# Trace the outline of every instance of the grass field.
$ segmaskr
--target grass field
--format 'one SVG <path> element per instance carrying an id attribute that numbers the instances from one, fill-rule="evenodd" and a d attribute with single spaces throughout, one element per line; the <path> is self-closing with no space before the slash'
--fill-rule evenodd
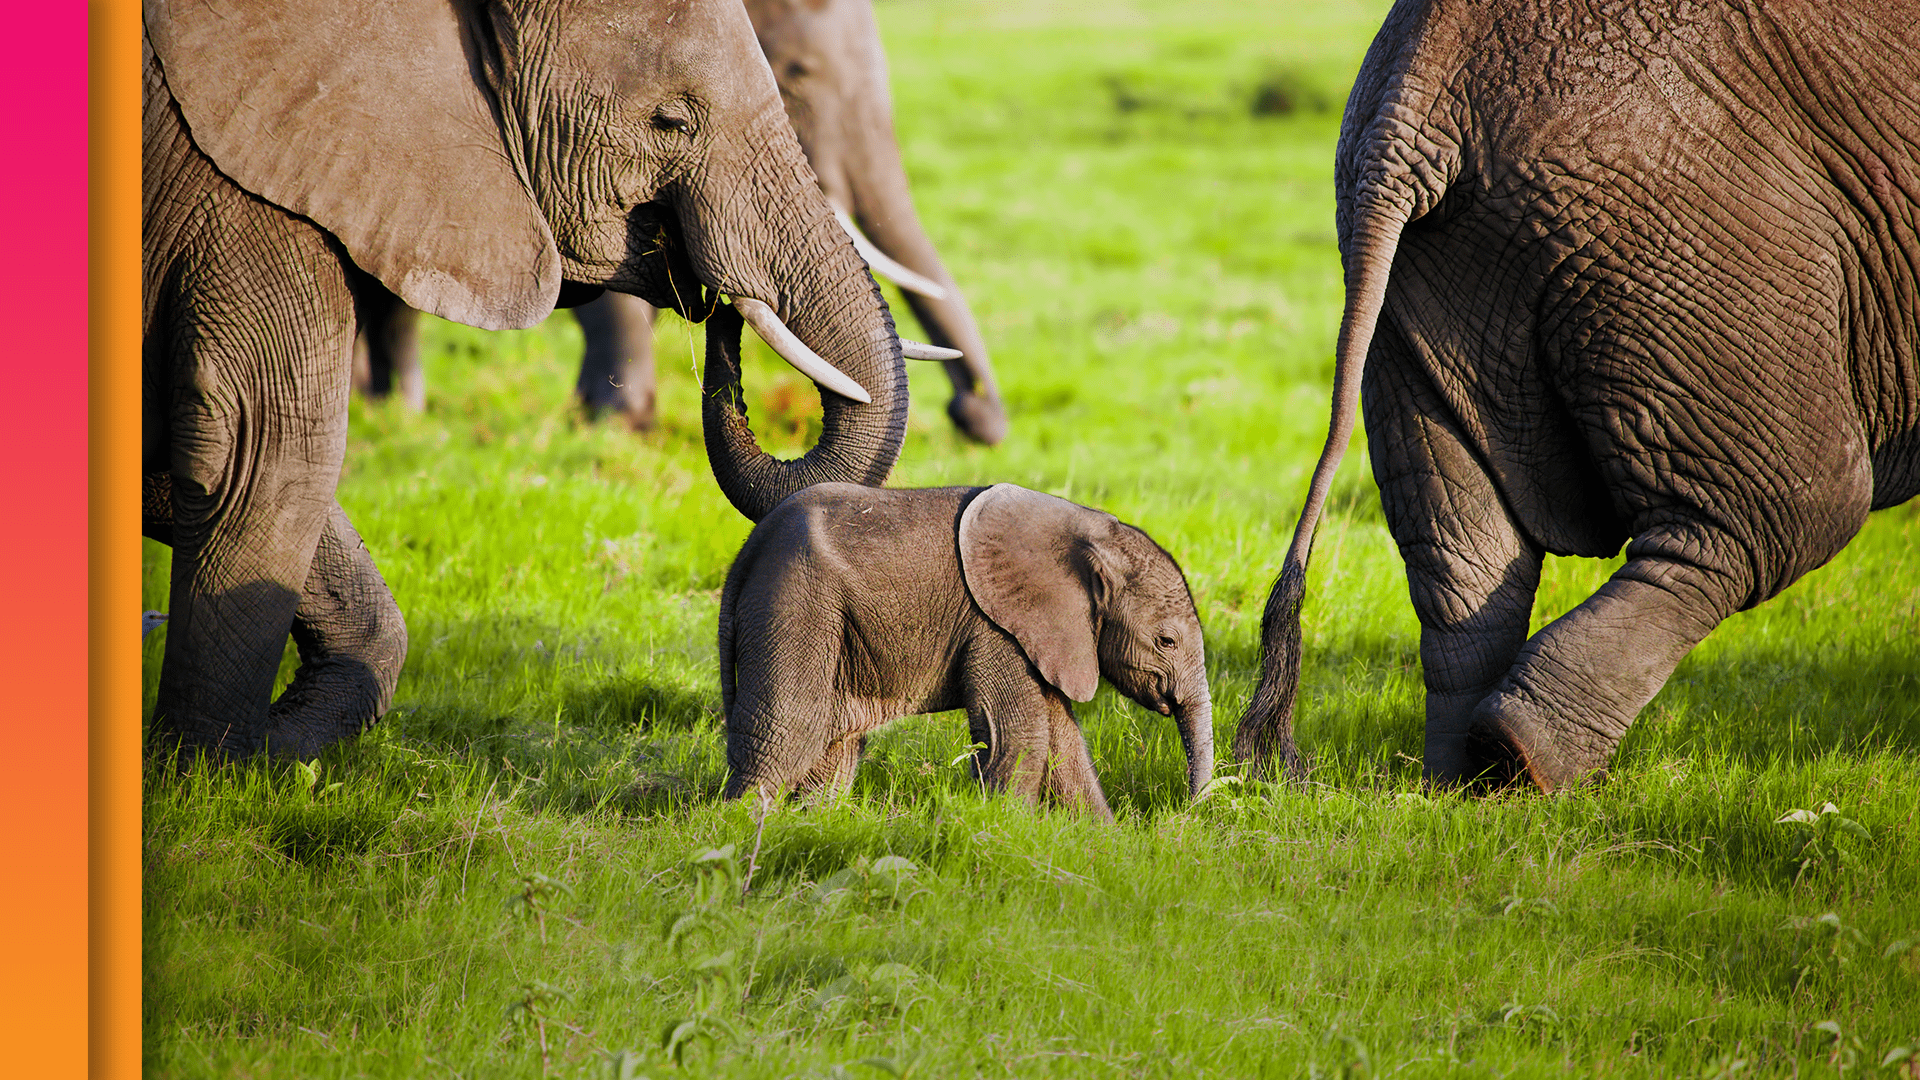
<path id="1" fill-rule="evenodd" d="M 1417 629 L 1359 440 L 1348 457 L 1312 568 L 1300 737 L 1318 763 L 1304 789 L 1244 785 L 1188 805 L 1174 727 L 1105 689 L 1080 715 L 1119 824 L 1110 828 L 981 796 L 954 761 L 968 741 L 957 713 L 903 721 L 875 740 L 850 799 L 766 813 L 716 800 L 725 767 L 713 638 L 719 586 L 747 527 L 714 487 L 701 448 L 694 368 L 701 331 L 669 317 L 659 327 L 662 429 L 643 438 L 581 421 L 568 404 L 579 331 L 565 315 L 526 333 L 429 326 L 427 414 L 357 403 L 341 496 L 407 615 L 412 646 L 392 714 L 315 766 L 259 765 L 148 778 L 145 825 L 145 1058 L 150 1077 L 1122 1076 L 1919 1075 L 1920 948 L 1920 501 L 1876 515 L 1849 549 L 1770 604 L 1731 619 L 1690 656 L 1630 733 L 1606 785 L 1567 797 L 1433 795 L 1421 790 Z M 981 317 L 1011 409 L 1013 436 L 996 450 L 961 444 L 943 418 L 947 387 L 933 364 L 914 370 L 912 424 L 894 485 L 1017 482 L 1106 508 L 1149 531 L 1185 565 L 1207 632 L 1222 750 L 1255 679 L 1258 618 L 1322 436 L 1340 296 L 1330 183 L 1339 102 L 1386 4 L 882 2 L 903 148 L 926 224 Z M 755 421 L 771 449 L 798 452 L 817 404 L 811 386 L 760 352 L 747 371 Z M 1549 565 L 1535 618 L 1542 624 L 1595 588 L 1611 564 L 1562 559 Z M 166 549 L 147 547 L 147 606 L 165 607 Z M 145 643 L 149 706 L 165 631 Z M 1837 805 L 1814 826 L 1776 819 Z"/>

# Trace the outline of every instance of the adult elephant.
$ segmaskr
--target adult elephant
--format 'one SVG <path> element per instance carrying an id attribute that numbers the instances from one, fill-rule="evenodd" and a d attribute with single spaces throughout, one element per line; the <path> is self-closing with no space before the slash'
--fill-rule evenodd
<path id="1" fill-rule="evenodd" d="M 1435 781 L 1522 774 L 1549 791 L 1592 777 L 1683 656 L 1726 616 L 1766 600 L 1837 553 L 1875 510 L 1920 492 L 1920 234 L 1920 6 L 1908 0 L 1582 0 L 1561 4 L 1400 0 L 1370 50 L 1349 100 L 1336 160 L 1337 221 L 1347 283 L 1330 433 L 1263 624 L 1263 675 L 1235 740 L 1239 756 L 1294 762 L 1290 721 L 1299 663 L 1299 610 L 1312 534 L 1362 398 L 1374 471 L 1419 619 L 1427 696 L 1425 771 Z M 1626 562 L 1595 594 L 1529 639 L 1527 631 L 1543 553 L 1611 557 L 1625 542 Z"/>
<path id="2" fill-rule="evenodd" d="M 612 288 L 714 323 L 708 333 L 709 460 L 728 499 L 756 521 L 788 494 L 821 480 L 882 483 L 903 442 L 907 401 L 902 352 L 885 304 L 801 154 L 744 10 L 735 0 L 374 0 L 299 4 L 284 0 L 147 0 L 143 125 L 145 454 L 151 531 L 174 545 L 170 628 L 153 725 L 156 740 L 223 753 L 311 754 L 375 720 L 389 702 L 406 647 L 402 616 L 333 494 L 343 457 L 355 299 L 385 287 L 414 307 L 482 328 L 527 327 L 545 318 L 565 292 Z M 760 451 L 744 424 L 736 364 L 742 318 L 823 388 L 824 433 L 804 457 L 782 462 Z M 289 629 L 302 652 L 299 674 L 277 702 L 267 701 Z"/>
<path id="3" fill-rule="evenodd" d="M 970 308 L 924 230 L 915 211 L 894 133 L 886 60 L 870 0 L 749 0 L 746 6 L 803 149 L 837 215 L 872 269 L 897 284 L 933 344 L 961 354 L 942 361 L 954 391 L 946 410 L 958 430 L 976 441 L 993 445 L 1006 437 L 1008 424 L 988 352 Z M 656 419 L 651 307 L 639 299 L 611 294 L 575 310 L 586 343 L 575 392 L 588 411 L 621 414 L 635 429 L 650 429 Z M 365 326 L 360 385 L 371 396 L 394 394 L 417 410 L 425 404 L 414 311 L 396 299 L 371 309 Z"/>

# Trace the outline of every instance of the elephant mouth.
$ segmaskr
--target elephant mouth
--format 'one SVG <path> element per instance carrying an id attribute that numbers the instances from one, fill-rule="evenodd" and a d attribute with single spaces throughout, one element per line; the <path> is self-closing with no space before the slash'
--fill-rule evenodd
<path id="1" fill-rule="evenodd" d="M 608 283 L 608 287 L 638 296 L 656 308 L 671 310 L 691 323 L 705 322 L 720 301 L 717 293 L 706 285 L 695 270 L 676 213 L 665 202 L 657 201 L 638 205 L 628 215 L 628 251 L 633 253 Z"/>

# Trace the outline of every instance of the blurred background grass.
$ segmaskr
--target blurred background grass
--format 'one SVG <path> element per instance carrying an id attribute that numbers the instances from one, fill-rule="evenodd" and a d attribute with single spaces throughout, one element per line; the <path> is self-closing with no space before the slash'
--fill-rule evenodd
<path id="1" fill-rule="evenodd" d="M 1359 439 L 1348 454 L 1312 567 L 1300 739 L 1318 761 L 1306 790 L 1237 787 L 1189 808 L 1172 725 L 1105 690 L 1079 713 L 1120 825 L 1110 829 L 981 797 L 950 763 L 967 742 L 959 715 L 909 719 L 875 739 L 851 799 L 767 817 L 714 801 L 725 771 L 713 637 L 718 587 L 749 526 L 715 490 L 700 447 L 696 328 L 667 316 L 658 328 L 661 428 L 643 437 L 583 421 L 569 402 L 580 334 L 565 314 L 530 332 L 491 334 L 427 320 L 427 414 L 356 402 L 341 496 L 407 615 L 412 647 L 391 716 L 311 771 L 275 764 L 148 780 L 146 1058 L 151 1076 L 881 1075 L 1648 1074 L 1867 1069 L 1920 1035 L 1919 917 L 1920 506 L 1880 512 L 1844 554 L 1765 607 L 1732 618 L 1690 656 L 1628 736 L 1606 786 L 1567 798 L 1428 796 L 1417 785 L 1422 712 L 1416 626 Z M 1107 509 L 1151 532 L 1185 566 L 1206 628 L 1222 749 L 1253 685 L 1259 616 L 1324 432 L 1340 291 L 1330 178 L 1339 107 L 1385 4 L 890 2 L 881 2 L 901 145 L 925 224 L 981 319 L 1011 412 L 1012 436 L 993 450 L 962 443 L 945 420 L 946 381 L 933 364 L 914 367 L 912 420 L 894 486 L 1015 482 Z M 813 387 L 752 343 L 746 379 L 755 423 L 769 449 L 797 454 L 817 430 Z M 1583 599 L 1614 564 L 1550 559 L 1535 616 L 1539 625 Z M 1830 801 L 1868 834 L 1810 832 L 1775 817 Z M 165 608 L 166 549 L 149 544 L 147 606 Z M 708 879 L 756 871 L 746 902 Z M 149 706 L 164 638 L 146 641 Z"/>

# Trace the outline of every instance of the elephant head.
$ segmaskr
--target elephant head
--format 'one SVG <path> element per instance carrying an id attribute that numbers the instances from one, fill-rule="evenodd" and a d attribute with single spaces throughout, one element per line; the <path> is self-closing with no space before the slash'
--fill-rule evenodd
<path id="1" fill-rule="evenodd" d="M 1006 437 L 1007 422 L 988 353 L 970 309 L 925 232 L 914 209 L 894 131 L 886 61 L 870 0 L 748 0 L 747 8 L 786 105 L 788 117 L 828 199 L 874 269 L 896 282 L 933 345 L 960 350 L 961 357 L 944 361 L 955 393 L 948 406 L 949 416 L 965 435 L 990 445 Z"/>
<path id="2" fill-rule="evenodd" d="M 714 311 L 723 293 L 771 345 L 821 386 L 826 419 L 819 444 L 797 461 L 778 461 L 761 451 L 741 421 L 709 443 L 716 477 L 732 503 L 755 520 L 792 491 L 826 479 L 878 485 L 896 460 L 904 434 L 907 399 L 902 356 L 889 313 L 860 256 L 837 222 L 790 128 L 744 9 L 728 0 L 392 0 L 335 4 L 255 0 L 147 0 L 147 35 L 194 142 L 226 176 L 251 193 L 310 219 L 335 237 L 353 261 L 414 307 L 473 326 L 530 327 L 553 310 L 564 282 L 633 293 L 699 320 Z M 709 352 L 737 350 L 738 318 L 710 332 Z M 709 405 L 740 398 L 736 385 L 709 387 Z"/>
<path id="3" fill-rule="evenodd" d="M 1073 701 L 1090 701 L 1103 675 L 1128 698 L 1175 719 L 1187 756 L 1190 793 L 1197 795 L 1213 774 L 1211 703 L 1202 632 L 1190 592 L 1178 564 L 1143 531 L 1104 512 L 1009 484 L 1000 484 L 971 499 L 959 520 L 958 544 L 966 586 L 982 613 L 1016 640 L 1042 678 Z"/>

